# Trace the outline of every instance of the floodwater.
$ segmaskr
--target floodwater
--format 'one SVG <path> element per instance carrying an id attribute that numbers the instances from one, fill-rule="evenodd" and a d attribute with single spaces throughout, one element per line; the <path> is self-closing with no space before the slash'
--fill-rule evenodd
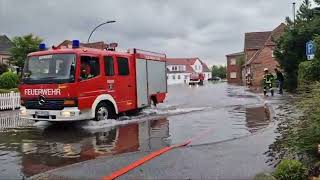
<path id="1" fill-rule="evenodd" d="M 112 120 L 96 122 L 90 120 L 81 122 L 58 124 L 53 124 L 46 122 L 35 122 L 20 119 L 17 111 L 5 112 L 0 112 L 0 179 L 19 179 L 60 167 L 104 156 L 113 156 L 131 152 L 156 150 L 174 144 L 181 143 L 205 131 L 210 130 L 210 134 L 192 141 L 192 145 L 208 144 L 246 136 L 266 128 L 270 122 L 262 102 L 255 94 L 245 91 L 244 87 L 228 85 L 224 83 L 208 83 L 203 86 L 190 86 L 183 85 L 169 86 L 169 92 L 165 103 L 155 107 L 146 109 L 138 115 L 130 117 L 122 117 L 118 120 Z"/>

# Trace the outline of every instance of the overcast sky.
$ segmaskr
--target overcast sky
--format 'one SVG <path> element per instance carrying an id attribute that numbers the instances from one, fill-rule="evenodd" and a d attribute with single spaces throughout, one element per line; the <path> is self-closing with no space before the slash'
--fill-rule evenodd
<path id="1" fill-rule="evenodd" d="M 198 57 L 209 64 L 225 64 L 225 54 L 242 51 L 245 32 L 272 30 L 282 22 L 286 16 L 292 16 L 292 0 L 111 0 L 51 0 L 47 1 L 41 0 L 0 0 L 0 34 L 5 34 L 10 37 L 33 33 L 43 38 L 45 43 L 50 45 L 59 43 L 66 39 L 78 39 L 85 42 L 93 28 L 100 23 L 110 19 L 118 22 L 102 26 L 93 35 L 91 41 L 97 41 L 118 42 L 120 49 L 137 48 L 166 53 L 170 57 Z M 300 5 L 300 0 L 295 0 Z"/>

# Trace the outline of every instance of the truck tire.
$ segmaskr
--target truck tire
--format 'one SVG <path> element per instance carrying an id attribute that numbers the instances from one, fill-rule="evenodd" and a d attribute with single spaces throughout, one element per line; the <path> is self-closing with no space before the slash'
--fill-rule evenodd
<path id="1" fill-rule="evenodd" d="M 104 102 L 100 102 L 97 106 L 95 112 L 95 120 L 98 121 L 110 119 L 115 118 L 115 113 L 112 107 L 106 103 Z"/>

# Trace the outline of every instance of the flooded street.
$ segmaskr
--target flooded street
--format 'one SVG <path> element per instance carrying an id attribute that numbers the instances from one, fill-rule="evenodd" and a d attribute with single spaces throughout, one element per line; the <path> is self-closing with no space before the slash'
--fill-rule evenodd
<path id="1" fill-rule="evenodd" d="M 265 110 L 263 102 L 255 94 L 245 91 L 244 87 L 228 85 L 224 83 L 208 83 L 203 86 L 191 87 L 185 85 L 169 86 L 168 96 L 164 104 L 144 110 L 136 116 L 122 116 L 120 120 L 92 121 L 86 121 L 73 123 L 53 124 L 46 122 L 33 122 L 20 119 L 17 111 L 0 111 L 0 179 L 19 179 L 32 176 L 52 169 L 100 157 L 113 156 L 121 158 L 121 154 L 136 152 L 148 152 L 179 143 L 191 138 L 200 133 L 210 129 L 210 134 L 191 142 L 191 146 L 200 146 L 242 137 L 260 131 L 269 126 L 270 122 L 269 117 Z"/>

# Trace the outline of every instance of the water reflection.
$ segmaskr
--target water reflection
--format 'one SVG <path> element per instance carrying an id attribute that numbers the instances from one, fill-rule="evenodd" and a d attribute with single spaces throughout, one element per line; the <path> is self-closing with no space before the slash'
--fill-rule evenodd
<path id="1" fill-rule="evenodd" d="M 29 127 L 33 125 L 34 121 L 28 120 L 30 121 L 26 120 L 22 121 L 19 116 L 19 111 L 0 111 L 0 132 L 6 131 L 7 129 L 22 128 Z"/>
<path id="2" fill-rule="evenodd" d="M 24 121 L 20 119 L 17 112 L 0 112 L 0 177 L 4 179 L 19 179 L 23 175 L 29 176 L 59 167 L 103 156 L 112 156 L 117 154 L 140 151 L 148 151 L 157 150 L 170 144 L 180 143 L 211 127 L 213 133 L 192 143 L 193 145 L 197 145 L 216 142 L 240 137 L 253 133 L 267 126 L 270 121 L 265 112 L 263 106 L 258 98 L 250 98 L 255 96 L 241 88 L 236 86 L 232 86 L 222 83 L 216 84 L 208 84 L 202 87 L 196 88 L 186 88 L 182 86 L 174 86 L 169 89 L 170 92 L 166 103 L 157 108 L 144 110 L 141 116 L 124 119 L 115 122 L 115 124 L 89 121 L 84 123 L 80 123 L 44 125 L 36 124 L 32 121 Z M 167 118 L 161 118 L 151 121 L 149 120 L 160 116 L 167 116 Z M 111 128 L 116 124 L 118 125 L 127 123 L 131 123 Z"/>
<path id="3" fill-rule="evenodd" d="M 26 176 L 30 176 L 59 167 L 87 160 L 96 158 L 100 156 L 109 156 L 124 153 L 138 151 L 149 151 L 170 145 L 170 141 L 166 140 L 169 136 L 169 121 L 166 118 L 157 120 L 142 122 L 138 124 L 128 124 L 106 130 L 101 130 L 97 129 L 93 131 L 83 129 L 76 124 L 55 124 L 43 129 L 32 127 L 20 126 L 14 128 L 20 128 L 19 132 L 6 126 L 6 131 L 2 131 L 0 135 L 0 158 L 8 160 L 13 159 L 21 161 L 20 163 L 15 163 L 15 170 L 21 166 L 21 172 Z M 0 167 L 0 177 L 11 177 L 10 168 L 3 163 Z M 10 120 L 15 122 L 15 119 Z"/>
<path id="4" fill-rule="evenodd" d="M 267 127 L 270 123 L 269 111 L 263 106 L 251 107 L 236 106 L 229 111 L 229 120 L 233 120 L 233 124 L 234 128 L 240 129 L 244 129 L 244 130 L 249 132 L 249 134 L 254 133 L 258 131 Z"/>
<path id="5" fill-rule="evenodd" d="M 251 133 L 256 132 L 268 126 L 270 122 L 270 117 L 269 113 L 271 113 L 264 107 L 252 107 L 250 108 L 246 108 L 246 126 Z"/>

